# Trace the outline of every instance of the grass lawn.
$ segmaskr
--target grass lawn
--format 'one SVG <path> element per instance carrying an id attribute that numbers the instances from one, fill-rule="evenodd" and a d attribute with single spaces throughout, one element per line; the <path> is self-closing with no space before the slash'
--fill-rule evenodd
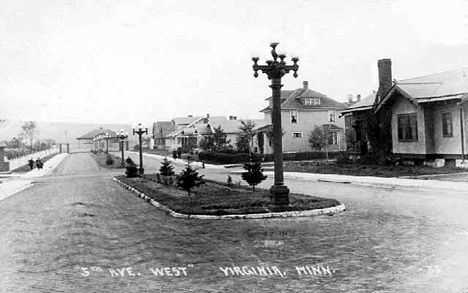
<path id="1" fill-rule="evenodd" d="M 107 155 L 104 153 L 100 153 L 96 154 L 91 154 L 92 156 L 96 161 L 99 165 L 100 167 L 110 169 L 121 169 L 125 167 L 121 165 L 121 158 L 119 157 L 117 157 L 111 154 L 109 154 L 112 158 L 114 161 L 115 162 L 111 165 L 107 165 L 106 163 L 107 159 Z"/>
<path id="2" fill-rule="evenodd" d="M 150 197 L 165 206 L 177 212 L 185 214 L 196 214 L 215 215 L 238 214 L 265 213 L 272 212 L 269 210 L 270 200 L 270 195 L 268 190 L 256 188 L 256 192 L 252 192 L 252 189 L 241 186 L 235 186 L 231 188 L 221 183 L 205 179 L 206 183 L 194 189 L 189 197 L 186 191 L 172 186 L 168 187 L 162 185 L 156 182 L 156 175 L 145 175 L 145 178 L 129 178 L 122 175 L 115 177 Z M 290 205 L 287 211 L 294 211 L 320 209 L 336 206 L 340 204 L 337 200 L 297 194 L 290 194 Z"/>
<path id="3" fill-rule="evenodd" d="M 21 167 L 11 171 L 15 172 L 19 172 L 21 173 L 23 172 L 27 172 L 31 171 L 29 164 L 28 164 Z M 55 154 L 51 154 L 43 158 L 41 158 L 41 160 L 44 164 L 46 162 L 58 154 L 59 153 L 53 153 Z M 34 164 L 34 168 L 37 168 L 36 164 Z"/>
<path id="4" fill-rule="evenodd" d="M 426 166 L 412 166 L 392 165 L 388 166 L 378 165 L 354 164 L 338 164 L 334 163 L 324 164 L 318 164 L 314 162 L 285 162 L 284 172 L 303 172 L 308 173 L 331 174 L 349 175 L 358 176 L 396 177 L 407 176 L 414 176 L 438 174 L 448 174 L 453 173 L 468 172 L 468 170 L 459 168 L 450 168 L 446 167 L 438 168 L 434 168 Z"/>

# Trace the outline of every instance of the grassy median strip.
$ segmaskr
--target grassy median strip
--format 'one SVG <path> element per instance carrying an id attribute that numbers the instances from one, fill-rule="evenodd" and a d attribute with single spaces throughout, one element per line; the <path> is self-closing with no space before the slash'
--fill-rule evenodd
<path id="1" fill-rule="evenodd" d="M 194 189 L 189 197 L 187 192 L 174 186 L 165 186 L 155 181 L 156 176 L 146 175 L 145 178 L 128 178 L 123 175 L 116 178 L 143 193 L 154 200 L 176 212 L 192 215 L 227 215 L 268 213 L 273 211 L 269 210 L 270 200 L 270 194 L 268 190 L 257 188 L 254 193 L 250 188 L 240 186 L 233 186 L 232 188 L 216 181 L 206 180 L 206 184 Z M 327 208 L 337 206 L 340 204 L 337 200 L 306 195 L 294 194 L 290 194 L 290 205 L 286 211 L 301 211 Z"/>
<path id="2" fill-rule="evenodd" d="M 307 173 L 330 174 L 348 175 L 357 176 L 393 177 L 430 175 L 433 174 L 446 174 L 464 172 L 468 174 L 468 170 L 464 169 L 447 167 L 435 168 L 427 166 L 414 166 L 392 165 L 386 166 L 382 165 L 360 164 L 344 164 L 330 163 L 308 162 L 285 162 L 284 171 L 287 172 L 302 172 Z"/>

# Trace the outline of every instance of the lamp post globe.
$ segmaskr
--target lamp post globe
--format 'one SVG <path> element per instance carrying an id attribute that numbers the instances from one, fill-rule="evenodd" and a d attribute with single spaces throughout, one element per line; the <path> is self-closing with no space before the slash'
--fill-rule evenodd
<path id="1" fill-rule="evenodd" d="M 143 162 L 142 147 L 142 135 L 148 133 L 148 128 L 143 125 L 140 123 L 135 127 L 133 127 L 133 135 L 138 134 L 139 138 L 139 155 L 140 163 L 139 170 L 139 174 L 142 175 L 144 174 Z"/>
<path id="2" fill-rule="evenodd" d="M 292 71 L 294 72 L 293 76 L 298 77 L 297 72 L 300 66 L 296 63 L 300 60 L 296 57 L 290 59 L 294 63 L 288 66 L 285 61 L 286 56 L 285 52 L 277 52 L 276 49 L 279 43 L 274 41 L 270 45 L 271 49 L 271 58 L 267 58 L 266 65 L 258 65 L 259 57 L 252 57 L 253 64 L 254 76 L 256 79 L 258 76 L 258 70 L 266 74 L 271 82 L 270 88 L 272 89 L 273 106 L 272 113 L 273 132 L 274 144 L 274 183 L 270 190 L 273 208 L 277 210 L 284 210 L 289 204 L 289 190 L 284 183 L 283 170 L 282 132 L 281 109 L 281 89 L 282 87 L 281 80 L 284 75 Z"/>

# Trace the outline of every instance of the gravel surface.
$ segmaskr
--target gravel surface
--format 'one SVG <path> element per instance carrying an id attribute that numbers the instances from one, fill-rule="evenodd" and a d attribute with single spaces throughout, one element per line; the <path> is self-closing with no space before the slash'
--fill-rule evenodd
<path id="1" fill-rule="evenodd" d="M 285 181 L 291 191 L 335 198 L 347 205 L 348 211 L 332 216 L 286 219 L 218 221 L 177 219 L 170 217 L 112 181 L 112 176 L 123 171 L 100 170 L 89 154 L 74 154 L 67 157 L 51 175 L 35 179 L 35 185 L 0 202 L 0 292 L 464 292 L 468 283 L 468 253 L 468 223 L 465 210 L 468 203 L 463 192 L 432 192 L 404 189 L 367 187 L 323 182 Z M 200 169 L 208 178 L 222 179 L 227 177 L 227 171 Z M 147 160 L 147 173 L 160 167 L 157 161 Z M 262 186 L 267 187 L 272 184 L 270 177 Z"/>

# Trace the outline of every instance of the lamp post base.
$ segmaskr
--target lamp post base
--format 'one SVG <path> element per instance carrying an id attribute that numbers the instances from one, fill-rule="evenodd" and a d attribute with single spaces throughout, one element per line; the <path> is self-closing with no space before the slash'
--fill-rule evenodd
<path id="1" fill-rule="evenodd" d="M 279 209 L 279 210 L 283 209 L 288 206 L 289 206 L 289 189 L 284 185 L 273 185 L 270 189 L 270 194 L 271 202 L 274 208 L 275 209 Z"/>
<path id="2" fill-rule="evenodd" d="M 141 168 L 139 170 L 139 175 L 143 175 L 144 174 L 144 170 L 145 169 Z"/>

